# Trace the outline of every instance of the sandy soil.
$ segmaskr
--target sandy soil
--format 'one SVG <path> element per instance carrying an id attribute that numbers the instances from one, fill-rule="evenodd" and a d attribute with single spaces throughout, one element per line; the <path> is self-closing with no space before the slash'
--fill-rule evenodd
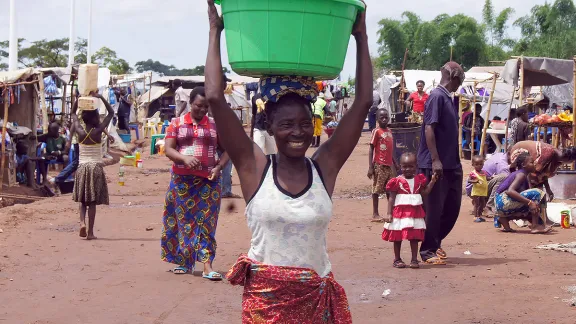
<path id="1" fill-rule="evenodd" d="M 177 276 L 167 271 L 173 267 L 160 261 L 159 241 L 163 198 L 169 179 L 169 163 L 166 158 L 145 156 L 144 169 L 129 168 L 125 187 L 117 186 L 117 164 L 106 168 L 110 183 L 111 205 L 98 209 L 96 225 L 97 241 L 85 241 L 78 237 L 78 208 L 69 195 L 26 205 L 18 205 L 0 209 L 0 304 L 0 323 L 60 324 L 65 323 L 240 323 L 242 288 L 232 286 L 225 282 L 213 283 L 194 275 Z M 450 265 L 439 267 L 425 266 L 418 270 L 398 270 L 391 267 L 393 258 L 392 245 L 381 240 L 382 225 L 370 222 L 371 202 L 368 198 L 370 182 L 366 177 L 368 134 L 364 133 L 358 146 L 341 173 L 334 196 L 334 215 L 328 235 L 328 244 L 335 277 L 346 289 L 355 323 L 415 323 L 425 321 L 440 323 L 574 323 L 576 311 L 566 300 L 573 297 L 563 288 L 576 285 L 575 256 L 558 252 L 535 250 L 535 245 L 574 241 L 574 230 L 556 229 L 554 233 L 543 236 L 530 235 L 525 228 L 514 234 L 500 233 L 491 223 L 475 224 L 469 214 L 471 203 L 465 198 L 458 224 L 443 245 L 450 257 Z M 244 202 L 224 200 L 217 233 L 218 250 L 214 268 L 225 273 L 240 253 L 247 251 L 251 239 L 243 215 Z M 392 293 L 385 299 L 380 295 L 388 288 Z M 230 204 L 235 204 L 236 211 L 227 211 Z M 408 259 L 409 248 L 406 244 L 403 251 Z M 237 179 L 233 190 L 240 192 Z M 381 212 L 387 205 L 382 200 Z"/>

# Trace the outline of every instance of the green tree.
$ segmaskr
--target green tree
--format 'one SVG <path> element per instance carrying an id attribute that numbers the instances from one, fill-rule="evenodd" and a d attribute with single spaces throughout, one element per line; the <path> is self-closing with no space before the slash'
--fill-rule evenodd
<path id="1" fill-rule="evenodd" d="M 173 65 L 165 65 L 158 61 L 153 61 L 151 58 L 146 61 L 140 61 L 135 64 L 136 71 L 140 73 L 147 71 L 153 71 L 166 76 L 203 76 L 205 67 L 204 65 L 197 66 L 193 68 L 189 69 L 178 69 Z M 223 67 L 223 72 L 227 74 L 231 72 L 225 67 Z"/>
<path id="2" fill-rule="evenodd" d="M 378 40 L 380 57 L 376 60 L 382 67 L 392 69 L 400 69 L 404 58 L 405 49 L 410 50 L 406 68 L 413 69 L 422 69 L 437 70 L 450 59 L 451 45 L 454 49 L 453 58 L 458 61 L 465 67 L 469 67 L 477 65 L 485 60 L 485 47 L 484 30 L 475 19 L 462 14 L 451 16 L 444 14 L 437 16 L 433 21 L 422 21 L 415 13 L 405 11 L 402 15 L 403 20 L 384 19 L 379 22 Z"/>
<path id="3" fill-rule="evenodd" d="M 61 38 L 63 39 L 47 40 L 45 39 L 32 42 L 30 46 L 20 49 L 18 54 L 20 63 L 26 67 L 59 67 L 66 66 L 68 60 L 67 56 L 68 42 L 68 38 Z"/>
<path id="4" fill-rule="evenodd" d="M 553 4 L 547 3 L 543 5 L 536 5 L 531 10 L 531 14 L 520 18 L 515 21 L 514 25 L 520 28 L 522 36 L 515 46 L 514 51 L 516 55 L 539 56 L 566 59 L 570 59 L 576 52 L 576 12 L 576 8 L 572 0 L 556 0 Z"/>

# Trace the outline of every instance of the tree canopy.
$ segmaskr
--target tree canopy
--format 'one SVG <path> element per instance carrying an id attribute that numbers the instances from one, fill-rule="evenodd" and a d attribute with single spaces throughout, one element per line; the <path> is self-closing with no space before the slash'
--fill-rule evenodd
<path id="1" fill-rule="evenodd" d="M 430 21 L 424 21 L 415 13 L 407 11 L 402 14 L 401 19 L 380 19 L 378 33 L 379 55 L 374 61 L 380 69 L 401 69 L 405 49 L 410 50 L 406 68 L 417 69 L 437 70 L 450 59 L 451 51 L 453 60 L 461 63 L 465 69 L 480 65 L 488 65 L 492 61 L 502 61 L 514 55 L 539 56 L 568 59 L 576 54 L 576 9 L 573 0 L 555 0 L 553 4 L 536 5 L 531 9 L 531 13 L 513 22 L 509 21 L 514 13 L 514 8 L 506 8 L 499 12 L 495 12 L 491 0 L 485 0 L 482 16 L 484 20 L 480 21 L 463 14 L 452 15 L 442 14 Z M 508 30 L 512 25 L 520 29 L 521 35 L 517 40 L 508 36 Z"/>
<path id="2" fill-rule="evenodd" d="M 68 60 L 68 56 L 69 38 L 61 38 L 63 39 L 47 40 L 45 39 L 31 42 L 25 47 L 26 39 L 19 39 L 18 59 L 21 67 L 62 67 L 67 66 Z M 166 65 L 151 59 L 144 61 L 137 62 L 133 69 L 126 60 L 122 58 L 113 50 L 107 47 L 103 47 L 92 54 L 92 62 L 99 64 L 99 66 L 109 68 L 113 74 L 126 74 L 135 70 L 138 72 L 153 71 L 163 75 L 174 76 L 178 75 L 183 76 L 204 75 L 204 65 L 197 66 L 193 68 L 185 69 L 178 69 L 172 65 Z M 80 38 L 75 43 L 75 63 L 87 63 L 87 40 Z M 8 58 L 8 53 L 9 41 L 0 41 L 0 58 Z M 7 69 L 8 65 L 0 61 L 0 70 Z M 229 73 L 228 68 L 223 68 L 225 73 Z"/>

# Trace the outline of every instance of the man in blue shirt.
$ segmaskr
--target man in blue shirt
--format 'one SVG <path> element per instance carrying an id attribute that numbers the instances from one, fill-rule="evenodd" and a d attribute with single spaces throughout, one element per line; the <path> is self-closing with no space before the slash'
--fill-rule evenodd
<path id="1" fill-rule="evenodd" d="M 424 206 L 426 213 L 426 230 L 425 239 L 420 248 L 420 253 L 423 261 L 432 264 L 445 264 L 446 253 L 441 248 L 442 240 L 446 238 L 454 226 L 458 217 L 461 206 L 463 175 L 458 146 L 459 115 L 458 108 L 453 102 L 452 93 L 456 91 L 462 83 L 465 77 L 464 72 L 460 65 L 454 62 L 449 62 L 441 68 L 442 78 L 438 87 L 432 91 L 425 106 L 421 137 L 417 158 L 419 167 L 430 181 L 432 174 L 437 174 L 439 179 L 428 196 L 424 197 Z"/>

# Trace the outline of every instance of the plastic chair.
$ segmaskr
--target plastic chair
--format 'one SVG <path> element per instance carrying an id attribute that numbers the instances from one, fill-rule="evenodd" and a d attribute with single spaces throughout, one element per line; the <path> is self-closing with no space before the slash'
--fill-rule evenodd
<path id="1" fill-rule="evenodd" d="M 143 128 L 143 136 L 144 138 L 148 138 L 153 136 L 157 134 L 157 130 L 155 125 L 145 125 Z"/>
<path id="2" fill-rule="evenodd" d="M 139 140 L 139 125 L 137 124 L 129 124 L 129 130 L 134 130 L 136 135 L 137 140 Z"/>
<path id="3" fill-rule="evenodd" d="M 462 146 L 463 150 L 468 151 L 472 150 L 471 149 L 470 143 L 468 142 L 467 138 L 471 136 L 471 132 L 464 129 L 462 129 Z M 475 152 L 479 152 L 481 144 L 480 138 L 478 134 L 475 134 L 475 137 L 473 141 L 474 143 L 474 150 Z"/>
<path id="4" fill-rule="evenodd" d="M 152 135 L 151 143 L 150 148 L 150 155 L 152 155 L 156 154 L 155 146 L 157 141 L 160 140 L 164 139 L 166 135 L 164 134 L 158 134 L 156 135 Z"/>
<path id="5" fill-rule="evenodd" d="M 159 134 L 165 134 L 167 128 L 169 127 L 170 123 L 168 120 L 165 120 L 162 126 L 161 133 Z"/>

